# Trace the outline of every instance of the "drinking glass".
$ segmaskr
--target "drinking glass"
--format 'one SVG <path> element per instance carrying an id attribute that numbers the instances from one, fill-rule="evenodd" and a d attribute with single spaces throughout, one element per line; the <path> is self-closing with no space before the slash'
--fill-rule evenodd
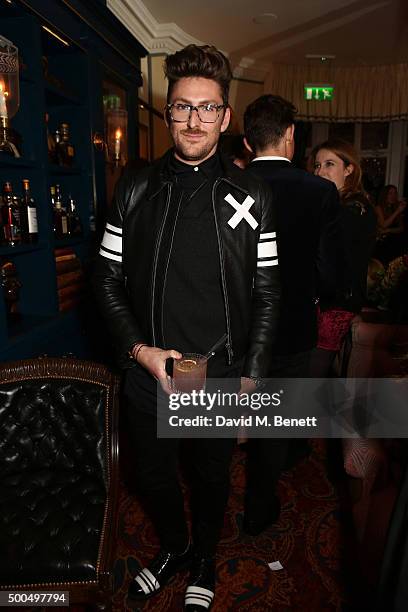
<path id="1" fill-rule="evenodd" d="M 181 359 L 177 360 L 175 358 L 173 365 L 173 390 L 180 393 L 190 393 L 194 390 L 197 391 L 204 390 L 205 386 L 207 369 L 207 357 L 194 353 L 184 353 Z"/>

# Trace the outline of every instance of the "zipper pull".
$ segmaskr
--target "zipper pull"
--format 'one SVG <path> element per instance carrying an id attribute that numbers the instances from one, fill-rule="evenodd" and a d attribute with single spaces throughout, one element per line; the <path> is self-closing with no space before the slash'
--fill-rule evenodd
<path id="1" fill-rule="evenodd" d="M 227 350 L 228 360 L 228 365 L 232 365 L 233 361 L 233 351 L 230 343 L 228 341 L 225 346 L 226 350 Z"/>

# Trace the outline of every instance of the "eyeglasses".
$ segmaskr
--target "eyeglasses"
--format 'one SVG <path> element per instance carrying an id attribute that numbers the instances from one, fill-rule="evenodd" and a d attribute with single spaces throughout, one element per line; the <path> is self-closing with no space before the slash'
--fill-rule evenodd
<path id="1" fill-rule="evenodd" d="M 197 111 L 198 116 L 201 122 L 206 123 L 214 123 L 218 118 L 221 109 L 226 107 L 224 104 L 219 105 L 215 104 L 208 104 L 196 106 L 182 103 L 177 103 L 175 104 L 167 104 L 166 107 L 169 111 L 172 121 L 177 122 L 187 122 L 189 119 L 193 111 Z"/>

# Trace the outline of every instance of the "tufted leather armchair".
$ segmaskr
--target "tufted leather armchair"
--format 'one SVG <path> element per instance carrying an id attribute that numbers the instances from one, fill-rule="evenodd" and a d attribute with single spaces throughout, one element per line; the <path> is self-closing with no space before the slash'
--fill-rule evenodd
<path id="1" fill-rule="evenodd" d="M 116 540 L 118 479 L 117 380 L 106 367 L 94 363 L 65 358 L 41 358 L 0 365 L 0 590 L 30 590 L 47 589 L 69 591 L 71 603 L 92 603 L 101 609 L 109 609 L 112 588 L 111 571 Z"/>

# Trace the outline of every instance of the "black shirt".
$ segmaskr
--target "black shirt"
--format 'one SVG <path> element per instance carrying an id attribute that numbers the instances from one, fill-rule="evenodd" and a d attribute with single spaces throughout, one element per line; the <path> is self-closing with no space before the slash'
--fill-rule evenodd
<path id="1" fill-rule="evenodd" d="M 217 153 L 207 160 L 196 166 L 186 164 L 173 157 L 170 162 L 170 171 L 175 176 L 178 196 L 172 200 L 172 205 L 179 206 L 179 211 L 171 251 L 164 290 L 163 319 L 163 331 L 166 350 L 172 348 L 184 352 L 195 352 L 203 354 L 226 332 L 225 310 L 222 291 L 219 250 L 212 201 L 212 190 L 214 182 L 221 173 L 220 162 Z M 225 352 L 222 351 L 208 363 L 214 375 L 222 375 L 222 371 L 218 366 L 225 365 Z"/>

